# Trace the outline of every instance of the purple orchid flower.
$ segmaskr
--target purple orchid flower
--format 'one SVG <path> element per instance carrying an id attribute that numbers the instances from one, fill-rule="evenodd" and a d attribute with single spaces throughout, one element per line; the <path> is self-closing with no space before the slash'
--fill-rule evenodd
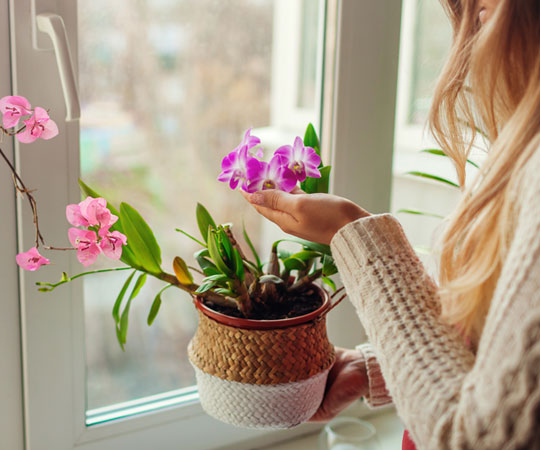
<path id="1" fill-rule="evenodd" d="M 255 192 L 260 190 L 275 189 L 281 190 L 287 192 L 293 190 L 297 183 L 297 179 L 295 175 L 287 166 L 287 162 L 281 155 L 275 155 L 269 163 L 263 161 L 259 161 L 254 158 L 248 162 L 247 169 L 247 177 L 248 183 L 246 191 L 250 193 Z"/>
<path id="2" fill-rule="evenodd" d="M 312 147 L 305 147 L 301 137 L 296 137 L 293 146 L 287 145 L 280 147 L 276 150 L 275 155 L 279 155 L 285 160 L 288 167 L 295 175 L 298 181 L 302 182 L 308 177 L 318 178 L 322 176 L 318 168 L 322 160 Z"/>
<path id="3" fill-rule="evenodd" d="M 230 188 L 234 190 L 241 181 L 244 190 L 246 186 L 247 168 L 248 161 L 256 159 L 248 153 L 248 147 L 245 145 L 230 153 L 223 158 L 221 166 L 222 168 L 222 173 L 218 176 L 218 181 L 225 182 L 229 182 Z"/>
<path id="4" fill-rule="evenodd" d="M 261 141 L 258 137 L 250 135 L 252 128 L 247 129 L 239 146 L 223 158 L 221 166 L 222 170 L 221 174 L 218 177 L 218 181 L 224 182 L 228 182 L 231 189 L 235 190 L 239 183 L 245 191 L 247 187 L 247 165 L 250 160 L 257 159 L 254 157 L 262 158 L 262 149 L 258 149 L 256 156 L 252 155 L 250 150 L 259 145 Z"/>

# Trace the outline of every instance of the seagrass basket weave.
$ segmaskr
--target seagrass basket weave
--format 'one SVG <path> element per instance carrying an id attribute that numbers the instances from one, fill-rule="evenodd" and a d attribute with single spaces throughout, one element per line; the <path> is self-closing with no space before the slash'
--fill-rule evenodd
<path id="1" fill-rule="evenodd" d="M 238 319 L 216 313 L 200 303 L 196 304 L 199 310 L 199 326 L 188 348 L 189 359 L 195 370 L 201 403 L 204 410 L 210 415 L 229 424 L 252 428 L 290 428 L 306 421 L 313 415 L 322 401 L 328 373 L 335 359 L 334 350 L 327 337 L 325 314 L 329 304 L 329 297 L 325 294 L 325 302 L 318 310 L 305 316 L 289 319 L 265 321 Z M 235 320 L 240 322 L 243 327 L 235 326 Z M 229 324 L 221 323 L 224 317 Z"/>

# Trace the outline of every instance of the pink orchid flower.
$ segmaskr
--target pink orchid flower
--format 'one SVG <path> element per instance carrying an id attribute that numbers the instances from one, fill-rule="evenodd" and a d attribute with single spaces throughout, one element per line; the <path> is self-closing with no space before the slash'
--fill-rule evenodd
<path id="1" fill-rule="evenodd" d="M 7 96 L 0 99 L 0 111 L 3 115 L 3 126 L 7 129 L 17 126 L 21 117 L 26 115 L 31 114 L 31 106 L 28 100 L 21 96 Z"/>
<path id="2" fill-rule="evenodd" d="M 70 228 L 68 231 L 69 240 L 73 247 L 77 248 L 77 258 L 82 265 L 86 267 L 94 263 L 101 252 L 101 248 L 98 242 L 98 238 L 95 231 L 83 230 L 76 228 Z"/>
<path id="3" fill-rule="evenodd" d="M 39 269 L 42 265 L 46 265 L 50 264 L 50 260 L 42 256 L 38 251 L 36 247 L 32 247 L 29 251 L 16 255 L 16 262 L 22 269 L 30 271 L 35 271 Z"/>
<path id="4" fill-rule="evenodd" d="M 234 150 L 238 150 L 241 148 L 245 146 L 247 146 L 248 151 L 249 150 L 256 146 L 260 144 L 261 140 L 257 137 L 255 136 L 251 136 L 251 132 L 252 128 L 248 128 L 245 133 L 242 141 L 238 147 Z"/>
<path id="5" fill-rule="evenodd" d="M 316 153 L 314 149 L 310 147 L 305 147 L 301 138 L 296 136 L 293 146 L 287 145 L 280 147 L 276 150 L 275 155 L 280 155 L 285 159 L 289 169 L 293 171 L 297 178 L 300 182 L 304 181 L 307 177 L 319 178 L 321 175 L 318 168 L 321 162 L 320 156 Z"/>
<path id="6" fill-rule="evenodd" d="M 269 163 L 263 161 L 259 161 L 255 159 L 249 161 L 247 169 L 247 177 L 248 183 L 246 191 L 250 193 L 255 192 L 259 190 L 276 189 L 288 192 L 294 189 L 297 183 L 297 179 L 295 175 L 287 166 L 287 161 L 279 155 L 275 155 Z"/>
<path id="7" fill-rule="evenodd" d="M 16 135 L 17 139 L 22 143 L 31 143 L 40 138 L 47 140 L 52 138 L 58 135 L 58 128 L 56 124 L 49 116 L 46 110 L 40 107 L 36 107 L 32 116 L 28 119 L 24 121 L 26 128 L 20 133 Z"/>
<path id="8" fill-rule="evenodd" d="M 99 236 L 101 237 L 100 246 L 103 253 L 108 257 L 117 260 L 121 258 L 122 252 L 122 246 L 127 243 L 127 237 L 123 234 L 117 231 L 109 232 L 108 229 L 103 228 L 99 230 Z"/>
<path id="9" fill-rule="evenodd" d="M 69 223 L 75 226 L 81 226 L 85 227 L 92 226 L 98 226 L 102 228 L 109 228 L 118 220 L 117 216 L 113 215 L 107 207 L 107 201 L 103 198 L 93 198 L 89 196 L 83 201 L 78 204 L 71 204 L 66 207 L 66 217 Z"/>
<path id="10" fill-rule="evenodd" d="M 249 161 L 253 160 L 257 161 L 254 157 L 249 154 L 247 145 L 246 145 L 230 153 L 223 158 L 221 166 L 222 168 L 222 172 L 218 177 L 218 181 L 225 182 L 229 182 L 230 188 L 234 190 L 241 181 L 242 183 L 242 187 L 245 191 L 247 185 L 246 180 L 247 165 Z"/>

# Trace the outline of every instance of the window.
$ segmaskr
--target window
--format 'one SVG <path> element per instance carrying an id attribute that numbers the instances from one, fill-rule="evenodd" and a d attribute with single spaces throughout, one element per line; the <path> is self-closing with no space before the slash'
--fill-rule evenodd
<path id="1" fill-rule="evenodd" d="M 320 1 L 315 9 L 312 1 L 288 0 L 149 0 L 137 2 L 86 2 L 31 0 L 10 3 L 13 84 L 36 104 L 47 105 L 60 127 L 58 139 L 40 142 L 28 152 L 15 145 L 19 168 L 37 190 L 41 227 L 50 242 L 66 244 L 65 204 L 79 201 L 77 182 L 80 170 L 96 188 L 114 192 L 116 202 L 125 188 L 133 191 L 133 199 L 155 228 L 165 252 L 185 239 L 166 227 L 195 228 L 182 220 L 193 216 L 193 209 L 186 206 L 187 214 L 169 211 L 154 199 L 178 193 L 166 181 L 171 174 L 162 161 L 173 161 L 170 167 L 185 166 L 201 175 L 194 181 L 191 173 L 177 173 L 183 188 L 177 202 L 187 202 L 196 195 L 218 218 L 239 207 L 228 192 L 226 201 L 211 196 L 208 185 L 218 186 L 209 168 L 219 164 L 216 147 L 223 145 L 225 152 L 237 143 L 245 126 L 253 125 L 263 132 L 301 133 L 307 121 L 317 122 L 321 115 L 322 58 L 335 60 L 335 69 L 325 71 L 324 86 L 336 91 L 325 115 L 333 136 L 323 138 L 331 142 L 335 192 L 352 198 L 374 213 L 389 207 L 400 12 L 399 2 Z M 210 419 L 201 411 L 188 377 L 181 375 L 181 353 L 174 354 L 176 374 L 151 386 L 142 374 L 127 380 L 105 381 L 104 375 L 85 371 L 101 351 L 90 349 L 87 340 L 98 346 L 109 338 L 114 352 L 117 347 L 116 341 L 85 327 L 85 318 L 93 307 L 105 323 L 104 334 L 112 331 L 109 307 L 101 313 L 99 303 L 119 281 L 106 276 L 99 285 L 74 283 L 47 296 L 36 292 L 34 282 L 60 278 L 60 270 L 70 265 L 69 274 L 81 270 L 70 254 L 55 254 L 55 264 L 37 273 L 21 273 L 21 327 L 24 382 L 26 448 L 82 449 L 150 448 L 171 449 L 187 444 L 191 450 L 236 446 L 255 437 L 265 442 L 305 431 L 307 427 L 280 433 L 239 430 Z M 172 312 L 159 315 L 160 328 L 148 329 L 144 324 L 149 300 L 142 298 L 131 318 L 128 345 L 153 346 L 153 340 L 166 339 L 179 352 L 192 324 L 186 317 L 178 318 L 179 301 L 167 299 Z M 72 67 L 59 52 L 61 77 L 50 38 L 36 28 L 36 15 L 47 13 L 62 16 L 66 35 L 59 21 L 51 32 L 60 44 L 67 35 L 75 73 L 80 60 L 80 95 L 82 116 L 79 123 L 78 100 L 69 84 Z M 351 346 L 361 340 L 359 321 L 345 305 L 330 318 L 330 333 L 335 344 Z M 240 7 L 250 11 L 261 26 L 255 29 L 246 50 L 249 57 L 239 61 L 232 49 L 243 46 Z M 32 241 L 32 217 L 24 207 L 18 208 L 18 241 L 21 248 L 29 248 Z M 323 28 L 336 30 L 336 46 L 324 47 Z M 169 352 L 161 373 L 170 371 L 171 350 L 160 344 L 158 349 Z M 98 397 L 113 382 L 123 390 Z M 153 177 L 146 168 L 157 164 L 161 176 Z M 337 9 L 331 22 L 325 22 L 325 12 Z M 240 29 L 229 33 L 226 20 Z M 143 323 L 139 342 L 136 323 Z M 235 99 L 242 99 L 242 105 L 231 106 Z M 90 22 L 78 22 L 87 13 Z M 207 20 L 200 29 L 192 24 Z M 92 79 L 84 80 L 84 73 L 92 73 Z M 119 374 L 128 370 L 124 367 L 117 367 Z M 144 103 L 150 96 L 156 103 Z M 252 44 L 261 50 L 249 50 Z"/>

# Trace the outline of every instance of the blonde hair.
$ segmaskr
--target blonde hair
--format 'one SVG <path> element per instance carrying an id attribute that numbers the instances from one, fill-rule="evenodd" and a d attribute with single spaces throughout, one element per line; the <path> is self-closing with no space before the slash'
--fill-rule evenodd
<path id="1" fill-rule="evenodd" d="M 485 24 L 481 25 L 478 18 L 479 0 L 441 0 L 452 23 L 454 34 L 450 56 L 437 84 L 429 120 L 430 129 L 445 152 L 453 161 L 463 193 L 460 203 L 449 218 L 440 245 L 440 293 L 443 317 L 449 324 L 456 324 L 475 344 L 479 336 L 512 235 L 514 214 L 512 194 L 528 160 L 540 146 L 540 2 L 536 0 L 501 0 L 494 13 Z M 474 182 L 465 189 L 465 170 L 466 162 L 478 133 L 482 129 L 489 144 L 488 156 Z"/>

